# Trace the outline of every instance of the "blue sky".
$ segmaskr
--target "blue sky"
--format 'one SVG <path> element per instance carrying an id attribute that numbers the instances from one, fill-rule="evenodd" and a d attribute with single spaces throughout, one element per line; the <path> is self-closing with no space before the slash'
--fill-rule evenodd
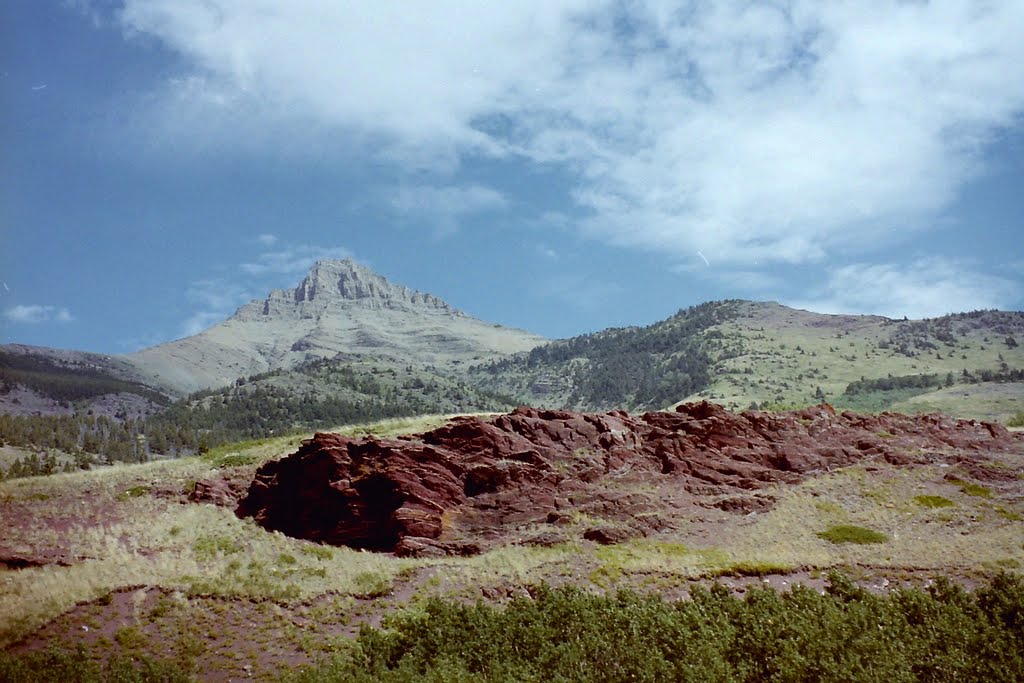
<path id="1" fill-rule="evenodd" d="M 273 288 L 293 287 L 316 258 L 352 256 L 397 282 L 438 295 L 474 316 L 556 337 L 662 319 L 682 307 L 723 297 L 773 300 L 813 310 L 921 317 L 982 308 L 1024 309 L 1024 3 L 939 0 L 928 2 L 587 2 L 552 0 L 488 3 L 468 0 L 436 3 L 234 0 L 4 0 L 0 14 L 0 341 L 122 353 L 199 331 Z"/>

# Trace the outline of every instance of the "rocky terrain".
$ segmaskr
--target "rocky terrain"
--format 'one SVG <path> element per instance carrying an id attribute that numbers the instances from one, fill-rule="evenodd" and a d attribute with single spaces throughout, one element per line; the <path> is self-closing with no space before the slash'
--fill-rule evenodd
<path id="1" fill-rule="evenodd" d="M 493 418 L 461 417 L 433 431 L 394 439 L 360 438 L 318 433 L 291 456 L 263 464 L 237 509 L 239 515 L 253 518 L 265 528 L 316 542 L 411 555 L 473 554 L 508 543 L 551 544 L 572 540 L 563 528 L 581 517 L 601 520 L 580 530 L 584 539 L 608 544 L 678 529 L 706 507 L 739 514 L 769 510 L 775 499 L 764 490 L 856 464 L 878 463 L 905 467 L 944 464 L 948 481 L 974 480 L 1021 495 L 1024 485 L 1015 473 L 991 464 L 989 453 L 1024 451 L 1024 437 L 997 424 L 955 420 L 944 416 L 864 415 L 836 411 L 826 404 L 790 413 L 730 412 L 713 403 L 682 404 L 674 411 L 632 416 L 622 411 L 592 414 L 522 408 Z M 198 498 L 234 503 L 214 482 L 197 485 Z"/>

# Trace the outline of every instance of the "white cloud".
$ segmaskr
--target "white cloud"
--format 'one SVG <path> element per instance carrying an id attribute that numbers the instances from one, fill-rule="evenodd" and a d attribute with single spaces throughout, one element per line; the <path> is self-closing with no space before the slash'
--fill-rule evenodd
<path id="1" fill-rule="evenodd" d="M 74 317 L 67 308 L 45 305 L 18 305 L 4 310 L 4 315 L 9 321 L 17 323 L 36 324 L 52 322 L 65 323 L 75 321 Z"/>
<path id="2" fill-rule="evenodd" d="M 883 315 L 892 318 L 909 317 L 913 319 L 942 316 L 950 313 L 986 309 L 1008 309 L 1020 301 L 1019 284 L 1007 279 L 973 271 L 969 265 L 939 258 L 922 258 L 907 264 L 855 264 L 833 269 L 823 290 L 805 300 L 788 301 L 786 305 L 824 313 L 850 313 Z"/>
<path id="3" fill-rule="evenodd" d="M 261 234 L 256 237 L 256 241 L 261 245 L 269 247 L 274 245 L 278 240 L 277 236 L 270 234 Z"/>
<path id="4" fill-rule="evenodd" d="M 201 279 L 191 282 L 186 290 L 186 297 L 190 302 L 198 304 L 206 309 L 225 310 L 238 306 L 250 298 L 249 288 L 223 277 Z"/>
<path id="5" fill-rule="evenodd" d="M 456 232 L 465 218 L 472 215 L 501 209 L 507 206 L 507 202 L 502 194 L 491 188 L 475 184 L 465 186 L 403 186 L 391 189 L 388 193 L 388 203 L 392 210 L 403 217 L 426 221 L 433 225 L 436 236 L 446 236 Z"/>
<path id="6" fill-rule="evenodd" d="M 268 251 L 259 255 L 255 261 L 243 263 L 238 267 L 243 273 L 254 276 L 269 275 L 286 275 L 291 276 L 303 274 L 310 269 L 315 262 L 322 259 L 336 259 L 350 257 L 351 253 L 348 249 L 341 247 L 323 247 L 308 245 L 297 245 L 274 251 Z"/>
<path id="7" fill-rule="evenodd" d="M 741 0 L 682 4 L 653 0 L 626 3 L 542 0 L 495 4 L 468 0 L 437 3 L 238 0 L 126 0 L 119 20 L 128 31 L 154 36 L 182 55 L 191 68 L 157 94 L 168 136 L 208 140 L 195 131 L 216 124 L 218 137 L 250 140 L 279 126 L 363 141 L 396 164 L 428 169 L 433 156 L 447 169 L 462 155 L 514 156 L 533 163 L 562 165 L 576 177 L 572 198 L 589 216 L 577 228 L 604 242 L 689 256 L 699 249 L 713 263 L 812 262 L 921 230 L 981 168 L 986 142 L 1024 110 L 1024 79 L 1015 78 L 1024 59 L 1024 3 L 935 0 L 931 2 L 787 0 L 769 5 Z M 398 206 L 446 200 L 442 194 L 424 197 L 412 191 Z M 459 216 L 441 213 L 439 230 L 453 230 Z"/>

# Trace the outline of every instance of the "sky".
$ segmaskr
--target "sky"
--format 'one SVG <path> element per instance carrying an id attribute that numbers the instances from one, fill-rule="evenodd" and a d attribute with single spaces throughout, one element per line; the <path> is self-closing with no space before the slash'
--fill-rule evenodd
<path id="1" fill-rule="evenodd" d="M 352 257 L 394 281 L 441 297 L 470 315 L 558 339 L 614 326 L 652 324 L 687 306 L 725 298 L 772 300 L 813 311 L 919 318 L 980 309 L 1024 310 L 1024 3 L 1013 0 L 728 0 L 679 2 L 546 0 L 417 2 L 306 0 L 0 0 L 0 341 L 121 354 L 196 333 L 274 288 L 294 288 L 316 259 Z"/>

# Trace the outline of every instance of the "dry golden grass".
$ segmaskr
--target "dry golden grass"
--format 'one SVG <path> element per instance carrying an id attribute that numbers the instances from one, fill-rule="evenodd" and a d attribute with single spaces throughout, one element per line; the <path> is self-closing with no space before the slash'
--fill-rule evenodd
<path id="1" fill-rule="evenodd" d="M 38 557 L 61 557 L 73 564 L 0 571 L 0 646 L 9 644 L 82 601 L 94 600 L 117 588 L 139 584 L 158 586 L 189 592 L 290 600 L 299 600 L 329 592 L 358 595 L 383 593 L 410 561 L 342 548 L 327 548 L 266 531 L 247 520 L 239 520 L 231 511 L 210 505 L 183 505 L 173 499 L 150 495 L 156 488 L 183 492 L 191 482 L 217 474 L 215 462 L 234 455 L 249 463 L 246 468 L 293 451 L 304 437 L 264 439 L 241 447 L 220 449 L 206 457 L 114 466 L 90 471 L 0 482 L 0 502 L 18 521 L 3 528 L 0 544 L 11 552 Z M 369 432 L 382 436 L 422 431 L 445 423 L 447 416 L 429 416 L 411 419 L 389 420 L 370 426 L 343 426 L 334 431 L 356 435 Z"/>

